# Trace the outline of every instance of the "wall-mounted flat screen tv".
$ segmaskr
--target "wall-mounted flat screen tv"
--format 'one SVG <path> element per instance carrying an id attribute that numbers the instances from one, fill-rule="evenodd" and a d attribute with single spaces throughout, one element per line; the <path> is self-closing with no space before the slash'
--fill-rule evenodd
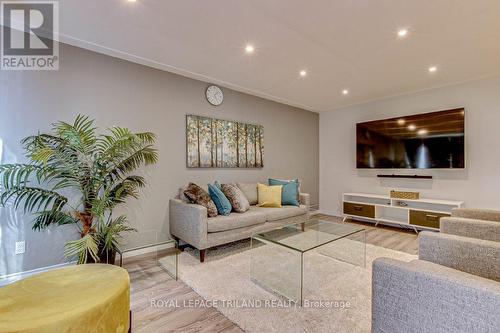
<path id="1" fill-rule="evenodd" d="M 461 108 L 451 110 L 441 111 L 394 118 L 365 122 L 356 124 L 357 168 L 362 169 L 435 169 L 446 169 L 465 168 L 465 110 Z"/>

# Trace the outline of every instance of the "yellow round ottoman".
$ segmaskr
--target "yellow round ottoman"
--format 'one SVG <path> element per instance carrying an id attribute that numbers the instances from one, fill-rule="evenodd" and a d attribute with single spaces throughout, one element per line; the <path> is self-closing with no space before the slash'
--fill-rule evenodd
<path id="1" fill-rule="evenodd" d="M 29 277 L 7 286 L 0 288 L 0 332 L 26 332 L 49 333 L 78 332 L 111 332 L 124 333 L 128 331 L 129 327 L 130 293 L 130 283 L 127 271 L 117 266 L 102 264 L 87 264 L 53 270 Z"/>

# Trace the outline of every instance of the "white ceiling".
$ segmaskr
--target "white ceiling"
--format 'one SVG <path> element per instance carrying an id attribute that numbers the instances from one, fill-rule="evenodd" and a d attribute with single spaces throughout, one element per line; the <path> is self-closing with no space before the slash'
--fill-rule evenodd
<path id="1" fill-rule="evenodd" d="M 340 107 L 419 90 L 500 74 L 500 0 L 278 0 L 138 0 L 134 4 L 123 0 L 60 0 L 60 21 L 61 41 L 151 66 L 314 111 L 329 111 Z M 406 39 L 397 39 L 397 30 L 406 26 L 411 31 Z M 248 41 L 257 47 L 253 55 L 245 54 L 244 48 Z M 430 65 L 438 65 L 438 71 L 432 75 L 427 70 Z M 301 69 L 307 69 L 307 77 L 298 76 Z M 345 88 L 349 89 L 349 96 L 343 96 L 341 92 Z"/>

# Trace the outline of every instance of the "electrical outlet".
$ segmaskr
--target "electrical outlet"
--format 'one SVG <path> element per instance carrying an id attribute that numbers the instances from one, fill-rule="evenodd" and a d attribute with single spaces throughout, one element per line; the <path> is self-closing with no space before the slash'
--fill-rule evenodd
<path id="1" fill-rule="evenodd" d="M 25 241 L 19 241 L 15 243 L 15 254 L 21 254 L 25 253 Z"/>

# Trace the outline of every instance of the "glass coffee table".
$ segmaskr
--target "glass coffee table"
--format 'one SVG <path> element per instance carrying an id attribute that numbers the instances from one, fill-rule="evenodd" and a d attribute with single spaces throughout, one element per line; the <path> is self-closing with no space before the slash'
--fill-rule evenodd
<path id="1" fill-rule="evenodd" d="M 286 226 L 267 232 L 254 235 L 251 239 L 252 254 L 250 270 L 251 279 L 262 288 L 291 300 L 302 305 L 304 297 L 304 276 L 308 269 L 308 256 L 314 253 L 365 268 L 366 258 L 366 240 L 365 229 L 356 225 L 318 220 L 309 220 L 305 222 Z M 312 260 L 310 264 L 315 264 Z"/>
<path id="2" fill-rule="evenodd" d="M 164 269 L 170 276 L 177 280 L 178 278 L 178 256 L 179 252 L 177 242 L 168 235 L 154 230 L 146 230 L 148 231 L 136 232 L 132 232 L 124 235 L 118 247 L 117 253 L 120 257 L 119 264 L 121 267 L 123 263 L 123 256 L 128 253 L 135 251 L 138 256 L 141 251 L 139 250 L 144 250 L 143 252 L 148 253 L 153 252 L 154 259 L 160 267 Z"/>

